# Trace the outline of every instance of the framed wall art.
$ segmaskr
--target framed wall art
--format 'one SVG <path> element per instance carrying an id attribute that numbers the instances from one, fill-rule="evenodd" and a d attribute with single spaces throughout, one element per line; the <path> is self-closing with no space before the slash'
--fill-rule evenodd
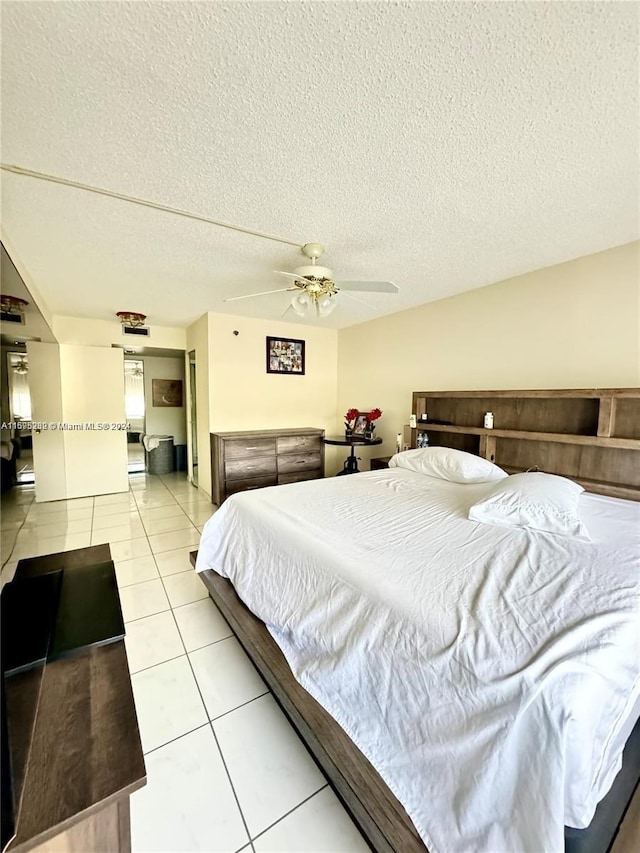
<path id="1" fill-rule="evenodd" d="M 271 373 L 295 375 L 305 375 L 305 341 L 297 339 L 286 339 L 266 336 L 266 373 Z"/>
<path id="2" fill-rule="evenodd" d="M 182 380 L 170 380 L 152 379 L 152 407 L 183 407 L 183 384 Z"/>

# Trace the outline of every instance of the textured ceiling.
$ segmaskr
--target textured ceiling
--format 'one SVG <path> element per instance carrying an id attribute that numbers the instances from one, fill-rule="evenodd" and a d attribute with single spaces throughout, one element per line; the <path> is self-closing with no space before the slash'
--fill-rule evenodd
<path id="1" fill-rule="evenodd" d="M 391 279 L 401 293 L 370 296 L 378 312 L 344 299 L 324 325 L 344 326 L 634 240 L 638 238 L 638 5 L 633 3 L 230 2 L 5 2 L 2 11 L 2 160 L 284 236 L 301 243 L 318 240 L 328 247 L 323 260 L 342 279 Z M 273 269 L 289 269 L 304 261 L 297 249 L 31 179 L 2 173 L 3 227 L 53 313 L 105 318 L 122 309 L 144 311 L 152 324 L 186 325 L 209 309 L 276 319 L 287 305 L 285 293 L 225 305 L 222 298 L 280 286 Z"/>

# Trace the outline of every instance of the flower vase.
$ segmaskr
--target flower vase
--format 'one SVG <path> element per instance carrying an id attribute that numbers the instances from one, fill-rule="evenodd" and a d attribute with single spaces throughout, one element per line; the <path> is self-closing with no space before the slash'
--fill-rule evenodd
<path id="1" fill-rule="evenodd" d="M 365 434 L 365 439 L 369 441 L 373 440 L 374 438 L 375 425 L 373 424 L 369 424 L 366 429 Z"/>
<path id="2" fill-rule="evenodd" d="M 353 435 L 353 431 L 352 428 L 345 428 L 345 440 L 347 440 L 351 439 Z"/>

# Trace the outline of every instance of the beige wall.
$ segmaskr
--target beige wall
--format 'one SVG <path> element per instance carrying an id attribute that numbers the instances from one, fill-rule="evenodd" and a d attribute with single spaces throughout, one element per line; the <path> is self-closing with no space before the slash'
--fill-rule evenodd
<path id="1" fill-rule="evenodd" d="M 151 434 L 173 435 L 175 445 L 183 445 L 187 444 L 186 433 L 185 361 L 182 352 L 177 358 L 138 356 L 143 363 L 144 379 L 145 413 L 145 432 Z M 183 407 L 163 407 L 153 406 L 152 383 L 154 379 L 177 379 L 183 381 Z"/>
<path id="2" fill-rule="evenodd" d="M 328 433 L 335 433 L 337 380 L 337 331 L 317 326 L 293 324 L 222 314 L 211 313 L 209 329 L 210 417 L 211 431 L 245 430 L 308 427 L 324 428 Z M 267 374 L 266 369 L 266 336 L 300 339 L 305 341 L 305 375 Z M 327 472 L 333 473 L 336 465 L 334 449 L 328 447 L 326 457 Z"/>
<path id="3" fill-rule="evenodd" d="M 384 412 L 377 431 L 386 442 L 375 450 L 363 451 L 363 456 L 387 455 L 395 451 L 395 437 L 409 418 L 413 390 L 511 389 L 636 386 L 640 384 L 640 287 L 638 242 L 537 271 L 473 291 L 339 331 L 338 410 L 379 406 Z"/>
<path id="4" fill-rule="evenodd" d="M 141 347 L 148 347 L 184 350 L 186 343 L 186 331 L 182 328 L 165 327 L 149 324 L 151 334 L 149 338 L 124 337 L 121 324 L 115 319 L 111 321 L 54 315 L 52 325 L 53 331 L 58 342 L 91 346 L 109 346 L 113 344 L 134 348 Z"/>

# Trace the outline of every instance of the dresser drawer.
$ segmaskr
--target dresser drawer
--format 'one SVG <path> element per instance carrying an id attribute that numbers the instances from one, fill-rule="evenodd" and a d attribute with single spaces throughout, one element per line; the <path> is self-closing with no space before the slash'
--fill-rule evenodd
<path id="1" fill-rule="evenodd" d="M 278 459 L 278 473 L 281 474 L 291 473 L 299 470 L 320 469 L 321 461 L 321 455 L 319 451 L 315 452 L 282 455 Z"/>
<path id="2" fill-rule="evenodd" d="M 278 484 L 323 477 L 325 448 L 322 440 L 324 432 L 316 428 L 271 429 L 212 433 L 210 443 L 211 454 L 212 502 L 220 506 L 229 495 L 245 490 L 273 486 Z"/>
<path id="3" fill-rule="evenodd" d="M 302 436 L 286 436 L 278 437 L 277 442 L 277 450 L 278 454 L 298 453 L 307 452 L 320 452 L 321 443 L 320 442 L 320 436 Z"/>
<path id="4" fill-rule="evenodd" d="M 278 474 L 278 485 L 321 478 L 323 473 L 318 469 L 314 469 L 315 470 L 300 471 L 284 474 Z"/>
<path id="5" fill-rule="evenodd" d="M 275 437 L 269 438 L 242 438 L 225 440 L 224 445 L 224 452 L 226 460 L 250 457 L 255 455 L 260 456 L 275 455 L 276 451 L 276 441 Z"/>
<path id="6" fill-rule="evenodd" d="M 270 476 L 246 478 L 241 480 L 228 481 L 226 485 L 226 496 L 234 494 L 238 492 L 276 485 L 276 474 Z"/>
<path id="7" fill-rule="evenodd" d="M 225 463 L 225 472 L 227 480 L 235 480 L 268 475 L 276 475 L 276 457 L 275 456 L 251 456 L 240 459 L 228 459 Z"/>

